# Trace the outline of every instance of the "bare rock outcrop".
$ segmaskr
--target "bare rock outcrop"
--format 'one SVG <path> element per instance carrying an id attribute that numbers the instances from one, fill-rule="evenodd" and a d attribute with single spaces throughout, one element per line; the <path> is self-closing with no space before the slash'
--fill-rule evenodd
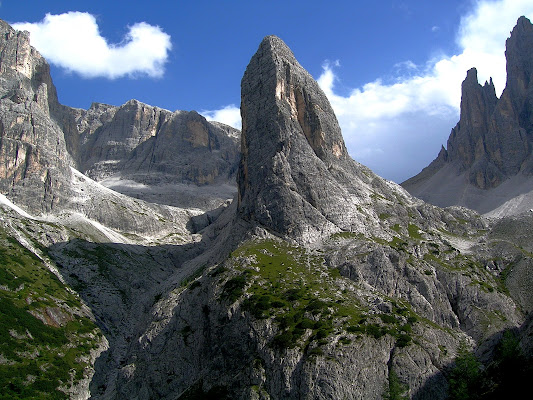
<path id="1" fill-rule="evenodd" d="M 318 237 L 342 230 L 361 231 L 364 218 L 357 206 L 369 202 L 372 195 L 386 198 L 406 195 L 398 188 L 394 188 L 363 166 L 353 161 L 348 155 L 336 117 L 325 95 L 308 72 L 303 69 L 285 43 L 275 36 L 269 36 L 264 39 L 247 67 L 241 83 L 242 96 L 241 109 L 243 124 L 241 140 L 241 159 L 238 176 L 238 209 L 244 219 L 254 221 L 279 233 L 304 241 L 315 241 Z"/>
<path id="2" fill-rule="evenodd" d="M 133 101 L 119 107 L 95 104 L 88 110 L 76 110 L 58 105 L 51 89 L 43 103 L 30 82 L 47 82 L 46 74 L 23 75 L 40 61 L 37 55 L 19 72 L 15 56 L 7 69 L 20 83 L 21 91 L 2 97 L 2 141 L 36 148 L 43 156 L 35 168 L 57 169 L 62 187 L 52 186 L 60 201 L 51 213 L 42 212 L 38 174 L 31 169 L 1 199 L 2 249 L 22 251 L 21 246 L 46 261 L 46 265 L 66 287 L 77 292 L 105 339 L 105 350 L 98 359 L 91 358 L 78 395 L 98 399 L 189 399 L 193 398 L 272 399 L 390 398 L 395 383 L 407 397 L 415 399 L 444 399 L 448 396 L 449 371 L 461 346 L 470 347 L 482 360 L 491 361 L 503 331 L 522 328 L 521 345 L 530 353 L 529 323 L 523 314 L 531 310 L 530 280 L 520 278 L 532 264 L 530 239 L 523 235 L 533 224 L 531 219 L 506 220 L 496 225 L 465 208 L 440 209 L 409 195 L 403 188 L 378 176 L 348 157 L 335 115 L 323 92 L 281 39 L 271 36 L 264 38 L 241 80 L 243 129 L 237 179 L 238 199 L 214 214 L 149 203 L 113 192 L 76 170 L 73 165 L 98 178 L 124 176 L 138 184 L 177 178 L 198 184 L 230 179 L 235 135 L 228 127 L 208 123 L 196 113 L 170 112 Z M 476 111 L 460 123 L 475 132 L 474 141 L 456 139 L 454 147 L 440 152 L 441 163 L 456 158 L 470 169 L 489 154 L 479 145 L 485 126 L 493 126 L 488 108 L 496 107 L 493 85 L 479 86 L 473 69 L 464 85 L 464 107 Z M 6 147 L 5 163 L 12 175 L 19 172 L 13 148 Z M 26 47 L 27 37 L 8 30 L 4 37 L 20 40 Z M 19 115 L 31 116 L 26 131 L 19 127 Z M 30 200 L 12 195 L 17 190 L 26 190 Z M 4 87 L 13 87 L 14 79 L 6 79 Z M 40 215 L 31 215 L 16 205 Z"/>
<path id="3" fill-rule="evenodd" d="M 49 66 L 37 51 L 30 46 L 27 32 L 17 32 L 4 22 L 0 20 L 0 74 L 0 188 L 3 193 L 7 193 L 18 202 L 40 212 L 55 209 L 65 203 L 69 196 L 68 182 L 71 176 L 70 171 L 73 161 L 67 150 L 63 132 L 50 116 L 58 109 L 57 95 L 49 74 Z"/>
<path id="4" fill-rule="evenodd" d="M 347 156 L 340 131 L 328 101 L 282 40 L 271 35 L 265 38 L 252 58 L 242 81 L 242 157 L 238 177 L 239 197 L 217 221 L 201 232 L 209 250 L 187 262 L 187 268 L 199 271 L 184 285 L 169 288 L 151 310 L 147 325 L 140 329 L 123 359 L 123 368 L 108 387 L 118 388 L 99 395 L 127 398 L 140 393 L 147 398 L 179 398 L 210 397 L 242 399 L 319 399 L 342 398 L 381 399 L 394 376 L 398 376 L 409 399 L 444 399 L 447 395 L 446 371 L 462 343 L 479 346 L 478 353 L 489 359 L 500 332 L 520 325 L 524 318 L 512 298 L 498 288 L 498 276 L 521 251 L 505 248 L 493 253 L 488 223 L 470 210 L 457 208 L 439 209 L 409 196 L 402 188 L 379 177 Z"/>
<path id="5" fill-rule="evenodd" d="M 65 108 L 61 121 L 66 135 L 72 144 L 70 148 L 80 170 L 90 177 L 99 181 L 119 173 L 122 179 L 131 179 L 139 183 L 179 182 L 200 185 L 212 184 L 216 181 L 233 182 L 236 170 L 238 150 L 238 131 L 230 127 L 208 122 L 196 112 L 177 111 L 173 112 L 144 104 L 135 100 L 131 100 L 119 107 L 95 103 L 87 110 Z"/>
<path id="6" fill-rule="evenodd" d="M 533 70 L 533 26 L 527 18 L 521 16 L 506 43 L 507 77 L 506 86 L 499 100 L 496 96 L 492 80 L 481 86 L 477 80 L 477 71 L 473 68 L 467 72 L 467 76 L 462 85 L 461 109 L 460 120 L 452 130 L 447 143 L 447 149 L 443 148 L 436 159 L 419 174 L 401 184 L 413 195 L 439 206 L 462 205 L 484 213 L 491 211 L 520 194 L 530 191 L 532 184 L 527 184 L 533 172 L 533 158 L 532 154 L 533 122 L 531 118 L 533 106 L 532 88 Z M 513 213 L 524 211 L 526 206 L 521 207 L 508 207 L 506 212 Z M 509 185 L 501 186 L 508 181 Z"/>

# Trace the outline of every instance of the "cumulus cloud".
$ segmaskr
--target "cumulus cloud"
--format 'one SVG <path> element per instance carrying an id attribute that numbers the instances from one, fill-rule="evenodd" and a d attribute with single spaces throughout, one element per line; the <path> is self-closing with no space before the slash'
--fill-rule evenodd
<path id="1" fill-rule="evenodd" d="M 459 117 L 461 83 L 465 78 L 467 70 L 473 67 L 478 68 L 478 77 L 482 83 L 492 77 L 498 94 L 504 89 L 506 77 L 505 66 L 505 41 L 520 15 L 533 18 L 533 3 L 529 0 L 501 0 L 497 1 L 478 1 L 470 13 L 462 18 L 456 39 L 460 52 L 454 55 L 442 54 L 427 61 L 425 65 L 416 65 L 408 60 L 395 65 L 396 78 L 393 83 L 378 79 L 352 91 L 346 96 L 338 95 L 335 90 L 338 69 L 326 62 L 318 82 L 328 97 L 338 117 L 350 154 L 357 160 L 367 165 L 378 173 L 392 180 L 401 181 L 417 173 L 436 156 Z"/>
<path id="2" fill-rule="evenodd" d="M 172 46 L 170 36 L 164 32 L 160 27 L 141 22 L 128 27 L 128 32 L 119 44 L 111 44 L 100 34 L 97 22 L 94 16 L 88 13 L 76 12 L 69 12 L 63 14 L 55 15 L 47 14 L 41 22 L 34 23 L 24 22 L 11 24 L 15 29 L 29 31 L 31 44 L 50 62 L 68 71 L 77 73 L 86 78 L 104 77 L 113 79 L 125 76 L 133 76 L 146 75 L 152 77 L 161 77 L 164 73 L 164 66 Z"/>
<path id="3" fill-rule="evenodd" d="M 222 108 L 218 110 L 204 110 L 200 113 L 209 121 L 215 121 L 223 123 L 231 126 L 237 129 L 241 129 L 242 122 L 241 121 L 240 108 L 232 104 Z"/>
<path id="4" fill-rule="evenodd" d="M 338 79 L 339 61 L 325 62 L 322 73 L 317 81 L 328 97 L 337 116 L 349 151 L 353 158 L 371 168 L 379 174 L 389 179 L 400 182 L 416 174 L 437 156 L 441 145 L 445 144 L 451 129 L 458 122 L 461 93 L 461 85 L 469 68 L 476 67 L 481 85 L 492 76 L 498 96 L 504 88 L 506 79 L 505 60 L 505 41 L 520 15 L 533 19 L 533 3 L 529 0 L 479 0 L 474 3 L 470 12 L 462 18 L 455 40 L 460 50 L 455 54 L 440 54 L 429 59 L 422 65 L 417 65 L 407 59 L 393 66 L 395 79 L 385 81 L 380 78 L 352 90 L 346 95 L 337 94 L 335 84 Z M 240 128 L 240 117 L 238 107 L 231 105 L 219 110 L 203 112 L 206 117 Z M 434 26 L 431 30 L 435 33 L 439 28 Z"/>

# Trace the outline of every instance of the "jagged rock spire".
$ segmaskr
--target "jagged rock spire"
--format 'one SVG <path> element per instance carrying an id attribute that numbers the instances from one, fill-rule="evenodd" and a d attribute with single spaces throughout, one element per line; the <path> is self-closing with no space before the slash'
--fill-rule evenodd
<path id="1" fill-rule="evenodd" d="M 343 209 L 334 205 L 341 199 L 346 203 L 349 196 L 341 182 L 333 177 L 330 171 L 351 168 L 353 161 L 349 158 L 336 117 L 325 95 L 311 75 L 301 67 L 286 44 L 279 37 L 269 36 L 263 40 L 248 66 L 242 80 L 241 87 L 242 92 L 241 113 L 243 123 L 241 145 L 242 158 L 238 174 L 239 210 L 245 219 L 254 220 L 278 232 L 299 236 L 312 236 L 319 231 L 336 231 L 335 225 L 350 225 Z"/>
<path id="2" fill-rule="evenodd" d="M 366 168 L 353 161 L 348 155 L 336 117 L 327 98 L 314 79 L 297 61 L 291 51 L 282 40 L 274 36 L 268 36 L 263 40 L 248 66 L 242 80 L 241 87 L 242 92 L 241 111 L 243 124 L 241 140 L 242 157 L 238 174 L 238 210 L 244 219 L 256 222 L 282 235 L 287 235 L 302 241 L 311 241 L 322 235 L 341 230 L 361 230 L 361 215 L 357 210 L 357 205 L 369 201 L 374 189 L 369 187 L 383 181 Z M 383 197 L 390 196 L 389 189 L 383 189 Z"/>
<path id="3" fill-rule="evenodd" d="M 475 191 L 497 188 L 502 182 L 521 173 L 529 176 L 533 171 L 532 141 L 533 135 L 533 26 L 528 18 L 521 16 L 506 42 L 507 80 L 501 99 L 497 99 L 492 79 L 483 86 L 478 83 L 477 72 L 475 68 L 470 69 L 462 85 L 462 92 L 460 121 L 452 130 L 448 140 L 446 154 L 441 153 L 431 164 L 418 175 L 403 183 L 404 187 L 416 196 L 440 206 L 462 205 L 484 212 L 494 209 L 498 204 L 485 198 L 487 193 Z M 500 196 L 503 202 L 508 200 L 505 193 Z M 462 183 L 457 177 L 461 175 L 464 179 Z"/>

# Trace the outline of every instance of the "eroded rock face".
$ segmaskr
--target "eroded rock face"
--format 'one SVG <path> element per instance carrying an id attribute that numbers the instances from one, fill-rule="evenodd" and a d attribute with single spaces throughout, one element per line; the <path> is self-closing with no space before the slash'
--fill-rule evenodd
<path id="1" fill-rule="evenodd" d="M 225 181 L 229 181 L 235 172 L 238 152 L 237 145 L 238 132 L 230 127 L 223 129 L 195 112 L 177 111 L 173 113 L 163 109 L 146 105 L 135 100 L 131 100 L 122 106 L 117 107 L 94 103 L 89 110 L 69 109 L 68 114 L 63 120 L 66 134 L 75 145 L 71 146 L 80 170 L 84 172 L 93 179 L 101 180 L 118 173 L 125 179 L 135 176 L 140 183 L 151 179 L 142 175 L 153 174 L 152 181 L 157 181 L 157 173 L 164 175 L 167 180 L 192 183 L 200 185 L 213 183 L 215 179 L 220 177 Z"/>
<path id="2" fill-rule="evenodd" d="M 242 156 L 238 174 L 239 210 L 245 220 L 255 221 L 280 233 L 304 240 L 314 240 L 322 234 L 339 230 L 351 230 L 362 220 L 355 206 L 367 200 L 375 188 L 371 188 L 373 180 L 377 177 L 366 168 L 356 163 L 348 156 L 337 120 L 327 98 L 309 73 L 302 68 L 284 42 L 275 36 L 269 36 L 264 39 L 249 64 L 243 77 L 241 85 L 242 94 L 241 109 L 243 124 L 241 143 Z"/>
<path id="3" fill-rule="evenodd" d="M 195 207 L 195 202 L 203 209 L 202 196 L 207 198 L 212 191 L 214 208 L 233 196 L 235 190 L 235 177 L 239 155 L 239 131 L 231 127 L 208 121 L 196 112 L 177 111 L 173 112 L 144 104 L 133 99 L 119 107 L 94 103 L 88 111 L 63 107 L 61 122 L 66 135 L 69 150 L 74 156 L 78 168 L 90 177 L 107 185 L 111 184 L 113 189 L 131 196 L 156 202 L 184 207 Z M 188 185 L 189 199 L 170 195 L 168 185 Z M 201 186 L 211 186 L 210 192 L 203 191 Z M 198 195 L 194 194 L 193 186 L 199 186 Z M 234 187 L 228 195 L 227 185 Z M 174 187 L 174 192 L 184 188 Z"/>
<path id="4" fill-rule="evenodd" d="M 461 342 L 480 345 L 480 353 L 489 355 L 501 330 L 520 325 L 523 317 L 511 298 L 497 290 L 496 276 L 521 252 L 503 244 L 493 253 L 488 223 L 469 210 L 456 208 L 442 210 L 413 198 L 396 185 L 382 179 L 347 157 L 333 112 L 317 86 L 279 37 L 266 37 L 249 64 L 242 82 L 242 159 L 238 175 L 239 199 L 202 233 L 209 250 L 186 265 L 204 271 L 192 284 L 168 290 L 151 310 L 149 321 L 131 342 L 121 370 L 113 384 L 118 398 L 128 398 L 139 392 L 148 398 L 168 398 L 212 396 L 240 399 L 323 399 L 340 398 L 381 399 L 394 371 L 399 376 L 410 399 L 444 399 L 447 395 L 446 371 Z"/>
<path id="5" fill-rule="evenodd" d="M 181 111 L 172 112 L 132 100 L 119 107 L 94 102 L 88 110 L 76 109 L 59 104 L 47 63 L 30 44 L 28 33 L 17 32 L 2 20 L 1 24 L 0 91 L 0 134 L 2 138 L 0 153 L 0 189 L 32 212 L 47 212 L 68 207 L 69 199 L 75 196 L 70 189 L 72 166 L 97 181 L 112 177 L 111 188 L 131 196 L 159 203 L 183 207 L 198 207 L 205 210 L 217 208 L 233 197 L 236 191 L 235 178 L 239 156 L 239 131 L 223 124 L 208 121 L 198 113 Z M 172 195 L 177 191 L 184 192 L 177 195 Z"/>
<path id="6" fill-rule="evenodd" d="M 490 211 L 511 198 L 502 193 L 490 192 L 508 179 L 517 176 L 530 176 L 533 171 L 532 151 L 533 121 L 531 117 L 533 108 L 532 86 L 533 68 L 533 26 L 527 18 L 521 16 L 506 43 L 507 75 L 506 87 L 500 99 L 496 97 L 492 80 L 481 86 L 477 80 L 477 72 L 474 68 L 468 71 L 467 76 L 462 85 L 461 114 L 459 123 L 453 128 L 447 143 L 447 150 L 442 151 L 436 159 L 418 175 L 401 184 L 414 195 L 440 206 L 454 205 L 464 205 L 482 212 Z M 502 197 L 500 204 L 483 205 L 484 199 L 491 196 Z M 460 177 L 464 179 L 463 187 L 458 188 Z M 447 196 L 444 192 L 450 192 Z"/>
<path id="7" fill-rule="evenodd" d="M 520 236 L 533 225 L 533 220 L 512 221 L 494 226 L 470 210 L 459 208 L 440 209 L 414 198 L 396 184 L 384 180 L 348 157 L 332 108 L 317 85 L 279 38 L 266 37 L 249 64 L 242 82 L 243 136 L 238 178 L 239 198 L 219 215 L 188 211 L 139 201 L 108 190 L 72 168 L 68 189 L 74 194 L 67 206 L 79 212 L 44 218 L 31 217 L 1 197 L 2 224 L 35 254 L 45 253 L 50 266 L 83 298 L 107 340 L 107 349 L 94 364 L 95 376 L 84 384 L 82 396 L 103 399 L 141 398 L 324 399 L 341 398 L 382 399 L 394 375 L 405 387 L 407 397 L 419 399 L 444 399 L 447 395 L 446 373 L 462 342 L 473 345 L 488 360 L 502 330 L 519 327 L 532 306 L 528 280 L 519 280 L 531 264 L 530 239 Z M 141 174 L 160 168 L 161 177 L 177 173 L 178 160 L 169 157 L 185 148 L 193 154 L 219 154 L 225 151 L 213 126 L 230 135 L 227 127 L 208 123 L 195 113 L 171 113 L 132 101 L 121 107 L 94 104 L 88 111 L 49 106 L 50 126 L 62 126 L 66 137 L 57 149 L 71 153 L 71 163 L 86 162 L 95 173 L 111 173 L 115 162 Z M 473 70 L 465 87 L 474 86 L 468 107 L 478 110 L 477 116 L 463 122 L 482 134 L 484 106 L 492 101 L 491 84 L 477 88 Z M 479 151 L 477 144 L 466 142 L 457 147 L 457 157 Z M 25 90 L 5 102 L 6 107 L 14 104 L 29 93 Z M 522 339 L 525 349 L 531 349 L 527 325 Z M 81 149 L 90 143 L 95 150 L 87 156 Z M 35 192 L 28 179 L 16 182 Z M 444 149 L 438 157 L 444 162 L 451 157 Z M 191 224 L 204 230 L 191 235 Z"/>
<path id="8" fill-rule="evenodd" d="M 17 32 L 4 22 L 0 20 L 0 55 L 0 136 L 1 140 L 0 155 L 0 187 L 3 193 L 7 193 L 18 202 L 38 212 L 51 210 L 64 204 L 69 195 L 68 182 L 71 176 L 70 171 L 73 161 L 67 150 L 63 133 L 59 127 L 50 117 L 58 108 L 57 95 L 49 74 L 49 66 L 39 53 L 30 46 L 28 33 Z"/>

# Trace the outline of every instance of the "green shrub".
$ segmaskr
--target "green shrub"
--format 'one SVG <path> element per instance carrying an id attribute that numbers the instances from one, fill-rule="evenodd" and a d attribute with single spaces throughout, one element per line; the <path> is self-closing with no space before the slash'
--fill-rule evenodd
<path id="1" fill-rule="evenodd" d="M 307 318 L 303 318 L 296 326 L 297 328 L 304 329 L 313 329 L 315 326 L 315 321 L 311 320 Z"/>
<path id="2" fill-rule="evenodd" d="M 327 309 L 328 305 L 327 303 L 319 299 L 312 299 L 306 307 L 306 310 L 314 314 L 317 314 L 326 309 Z"/>
<path id="3" fill-rule="evenodd" d="M 405 347 L 411 343 L 412 339 L 410 335 L 403 333 L 402 333 L 398 335 L 398 337 L 396 343 L 398 347 Z"/>
<path id="4" fill-rule="evenodd" d="M 364 327 L 359 325 L 350 325 L 352 326 L 348 326 L 346 330 L 350 333 L 353 333 L 364 332 Z"/>
<path id="5" fill-rule="evenodd" d="M 315 347 L 311 349 L 308 351 L 309 356 L 314 356 L 323 355 L 323 350 L 319 347 Z"/>
<path id="6" fill-rule="evenodd" d="M 375 338 L 375 339 L 379 339 L 380 338 L 386 334 L 386 329 L 384 329 L 378 325 L 374 324 L 371 324 L 366 326 L 365 331 L 367 334 Z"/>
<path id="7" fill-rule="evenodd" d="M 385 392 L 383 398 L 385 400 L 406 400 L 410 397 L 406 394 L 408 387 L 401 383 L 396 373 L 391 369 L 389 372 L 389 377 Z"/>
<path id="8" fill-rule="evenodd" d="M 247 280 L 247 275 L 249 275 L 245 272 L 240 275 L 228 280 L 224 286 L 223 292 L 226 298 L 228 298 L 230 302 L 234 302 L 242 296 L 244 288 L 245 288 Z"/>
<path id="9" fill-rule="evenodd" d="M 351 344 L 352 340 L 346 337 L 341 337 L 339 340 L 339 342 L 345 345 L 347 345 Z"/>
<path id="10" fill-rule="evenodd" d="M 275 347 L 282 349 L 290 348 L 295 346 L 296 342 L 291 331 L 286 331 L 281 333 L 274 337 L 272 344 Z"/>
<path id="11" fill-rule="evenodd" d="M 397 321 L 395 317 L 391 315 L 387 314 L 380 314 L 379 316 L 383 322 L 389 324 L 393 324 L 397 323 Z"/>

